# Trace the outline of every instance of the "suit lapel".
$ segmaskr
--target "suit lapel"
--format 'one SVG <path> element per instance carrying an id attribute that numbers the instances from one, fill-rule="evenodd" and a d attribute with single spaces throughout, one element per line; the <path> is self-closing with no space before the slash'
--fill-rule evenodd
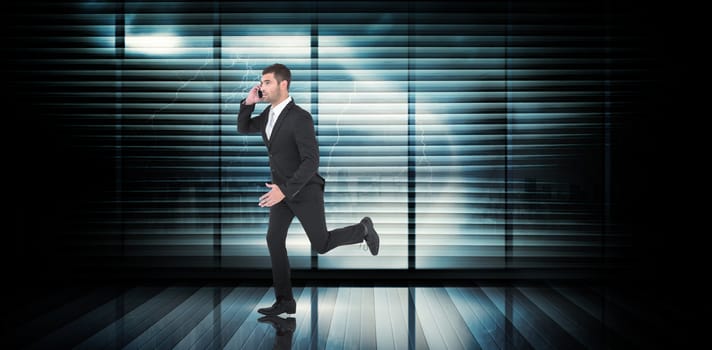
<path id="1" fill-rule="evenodd" d="M 276 123 L 273 128 L 271 136 L 269 140 L 266 139 L 266 132 L 263 132 L 265 140 L 267 140 L 268 146 L 269 148 L 272 142 L 277 136 L 281 126 L 285 120 L 288 113 L 294 104 L 293 98 L 285 107 L 281 112 L 278 118 Z M 269 110 L 268 113 L 269 116 Z"/>

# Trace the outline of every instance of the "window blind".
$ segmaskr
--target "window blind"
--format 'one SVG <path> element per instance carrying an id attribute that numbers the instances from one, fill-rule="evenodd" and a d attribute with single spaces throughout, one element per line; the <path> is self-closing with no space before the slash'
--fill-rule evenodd
<path id="1" fill-rule="evenodd" d="M 54 202 L 65 223 L 55 251 L 82 266 L 268 269 L 270 263 L 264 238 L 269 211 L 256 205 L 270 176 L 265 148 L 259 136 L 237 134 L 235 123 L 239 103 L 260 79 L 262 68 L 279 61 L 292 69 L 291 97 L 313 115 L 321 154 L 320 172 L 326 179 L 326 218 L 329 229 L 358 222 L 365 215 L 372 217 L 382 238 L 381 256 L 373 257 L 358 246 L 343 247 L 320 256 L 313 253 L 297 219 L 290 228 L 288 247 L 293 268 L 309 270 L 355 269 L 424 270 L 527 268 L 591 268 L 623 257 L 631 242 L 626 232 L 616 232 L 611 221 L 611 138 L 619 119 L 626 117 L 627 84 L 641 78 L 635 64 L 642 60 L 634 39 L 621 34 L 615 11 L 597 2 L 478 3 L 465 6 L 456 2 L 76 2 L 22 4 L 12 25 L 12 62 L 20 88 L 36 98 L 36 110 L 51 118 L 67 155 L 78 156 L 67 176 L 72 189 L 62 190 Z"/>

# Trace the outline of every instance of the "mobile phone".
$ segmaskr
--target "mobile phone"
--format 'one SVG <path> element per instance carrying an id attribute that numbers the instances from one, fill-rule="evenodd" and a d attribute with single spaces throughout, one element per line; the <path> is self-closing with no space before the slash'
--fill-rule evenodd
<path id="1" fill-rule="evenodd" d="M 263 94 L 261 90 L 259 88 L 257 92 L 258 94 L 258 96 L 260 99 L 263 98 Z"/>

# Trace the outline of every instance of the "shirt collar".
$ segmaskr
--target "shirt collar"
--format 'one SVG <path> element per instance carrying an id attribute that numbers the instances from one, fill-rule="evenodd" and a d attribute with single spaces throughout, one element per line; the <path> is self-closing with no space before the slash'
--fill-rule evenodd
<path id="1" fill-rule="evenodd" d="M 278 118 L 281 113 L 286 106 L 286 105 L 292 101 L 292 97 L 290 96 L 287 97 L 287 98 L 271 110 L 275 113 L 275 118 Z"/>

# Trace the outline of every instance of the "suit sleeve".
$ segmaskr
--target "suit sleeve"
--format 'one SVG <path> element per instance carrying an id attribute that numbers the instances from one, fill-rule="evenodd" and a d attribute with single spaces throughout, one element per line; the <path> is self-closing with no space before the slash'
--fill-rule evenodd
<path id="1" fill-rule="evenodd" d="M 310 114 L 306 112 L 295 118 L 294 135 L 296 144 L 300 159 L 300 165 L 284 186 L 280 186 L 284 194 L 290 199 L 297 195 L 301 190 L 318 171 L 319 163 L 319 150 L 315 134 L 313 120 Z"/>
<path id="2" fill-rule="evenodd" d="M 237 124 L 237 129 L 238 133 L 243 133 L 252 134 L 261 132 L 260 127 L 261 117 L 252 118 L 251 116 L 255 108 L 255 105 L 245 105 L 244 100 L 240 102 L 240 109 L 238 113 Z"/>

